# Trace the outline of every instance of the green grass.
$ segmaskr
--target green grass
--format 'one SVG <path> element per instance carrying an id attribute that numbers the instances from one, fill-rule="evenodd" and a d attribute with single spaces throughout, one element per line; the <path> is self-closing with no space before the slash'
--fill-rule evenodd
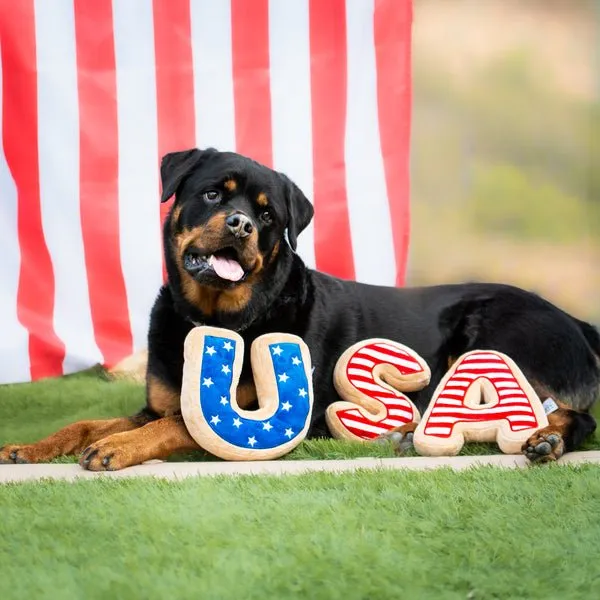
<path id="1" fill-rule="evenodd" d="M 256 598 L 365 599 L 388 598 L 600 598 L 600 467 L 588 466 L 501 471 L 484 467 L 458 473 L 443 469 L 433 472 L 361 472 L 339 475 L 320 473 L 281 477 L 200 478 L 182 481 L 120 480 L 30 483 L 0 487 L 0 558 L 0 595 L 3 599 L 74 598 Z"/>
<path id="2" fill-rule="evenodd" d="M 406 597 L 427 598 L 594 598 L 600 594 L 598 563 L 600 558 L 600 467 L 587 465 L 578 467 L 549 466 L 515 471 L 481 467 L 458 473 L 443 469 L 432 472 L 368 471 L 340 474 L 315 473 L 298 476 L 196 478 L 178 482 L 144 479 L 79 481 L 75 483 L 43 481 L 0 486 L 0 599 L 36 598 L 256 598 L 365 599 Z M 0 442 L 32 442 L 75 420 L 129 414 L 143 405 L 143 388 L 134 384 L 107 381 L 98 370 L 56 380 L 0 387 Z M 334 440 L 307 440 L 284 459 L 324 459 L 366 456 L 394 456 L 390 446 L 346 443 Z M 491 444 L 466 445 L 463 453 L 484 453 L 496 450 Z M 197 453 L 172 460 L 209 460 L 215 458 Z M 597 437 L 588 446 L 600 447 Z"/>
<path id="3" fill-rule="evenodd" d="M 92 370 L 58 379 L 49 379 L 30 384 L 0 386 L 0 446 L 6 443 L 29 443 L 34 442 L 73 422 L 83 419 L 104 418 L 132 414 L 144 405 L 144 389 L 140 385 L 122 381 L 109 381 L 100 370 Z M 338 459 L 364 457 L 395 457 L 392 445 L 354 443 L 330 439 L 306 440 L 282 459 L 287 460 Z M 500 452 L 495 444 L 466 444 L 460 454 L 487 454 Z M 174 455 L 168 459 L 174 461 L 219 460 L 207 453 L 197 452 L 184 455 Z M 585 442 L 583 449 L 600 449 L 600 430 Z M 77 457 L 61 457 L 54 462 L 75 462 Z M 596 406 L 596 416 L 600 418 L 600 405 Z M 415 450 L 407 452 L 406 456 L 416 456 Z"/>

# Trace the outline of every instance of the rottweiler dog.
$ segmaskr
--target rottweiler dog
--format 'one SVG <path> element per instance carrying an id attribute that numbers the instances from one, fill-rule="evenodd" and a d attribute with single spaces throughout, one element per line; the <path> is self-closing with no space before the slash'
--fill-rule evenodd
<path id="1" fill-rule="evenodd" d="M 241 155 L 209 149 L 168 153 L 161 162 L 162 201 L 175 197 L 163 231 L 168 283 L 161 288 L 152 310 L 148 336 L 147 405 L 133 417 L 77 422 L 32 445 L 9 445 L 0 450 L 0 461 L 22 463 L 46 461 L 63 454 L 80 454 L 81 467 L 91 470 L 113 470 L 199 448 L 187 431 L 180 412 L 184 338 L 195 325 L 204 324 L 233 329 L 242 335 L 247 349 L 260 334 L 282 331 L 303 337 L 310 350 L 314 367 L 314 406 L 309 437 L 329 436 L 324 414 L 328 405 L 338 399 L 332 376 L 337 359 L 349 346 L 365 338 L 380 337 L 396 340 L 416 350 L 431 367 L 431 383 L 423 390 L 408 394 L 423 415 L 435 388 L 451 364 L 463 353 L 476 349 L 497 350 L 516 361 L 540 398 L 552 397 L 560 408 L 549 415 L 549 425 L 535 433 L 523 446 L 523 451 L 532 462 L 549 462 L 578 447 L 597 425 L 588 411 L 600 394 L 600 336 L 594 327 L 569 315 L 537 295 L 509 285 L 476 283 L 409 288 L 380 287 L 342 280 L 307 268 L 295 251 L 298 236 L 313 218 L 313 207 L 303 193 L 288 177 Z M 236 399 L 241 408 L 252 408 L 256 399 L 247 351 Z M 408 424 L 387 436 L 393 441 L 406 443 L 415 424 Z"/>

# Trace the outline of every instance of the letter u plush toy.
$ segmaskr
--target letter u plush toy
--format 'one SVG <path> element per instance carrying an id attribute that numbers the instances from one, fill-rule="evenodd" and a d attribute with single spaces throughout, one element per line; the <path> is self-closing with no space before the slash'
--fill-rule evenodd
<path id="1" fill-rule="evenodd" d="M 180 406 L 189 433 L 201 447 L 219 457 L 228 460 L 265 460 L 277 458 L 291 451 L 306 437 L 310 423 L 313 401 L 311 358 L 308 348 L 301 338 L 290 334 L 274 333 L 261 336 L 254 341 L 251 348 L 251 363 L 259 408 L 252 411 L 241 409 L 236 402 L 236 393 L 244 357 L 244 342 L 240 335 L 228 329 L 200 326 L 191 330 L 185 339 L 183 381 Z"/>

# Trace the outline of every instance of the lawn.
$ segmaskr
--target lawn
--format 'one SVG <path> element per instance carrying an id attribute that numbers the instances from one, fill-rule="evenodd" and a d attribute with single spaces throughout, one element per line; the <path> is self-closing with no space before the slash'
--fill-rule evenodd
<path id="1" fill-rule="evenodd" d="M 4 600 L 38 598 L 246 598 L 374 598 L 600 598 L 600 468 L 589 466 L 504 471 L 483 467 L 464 472 L 362 472 L 338 475 L 319 473 L 281 477 L 198 478 L 177 482 L 137 480 L 26 483 L 0 489 L 0 560 L 2 568 L 0 595 Z"/>
<path id="2" fill-rule="evenodd" d="M 26 598 L 287 598 L 295 596 L 313 599 L 437 598 L 600 598 L 600 466 L 550 466 L 518 470 L 481 467 L 457 473 L 443 468 L 432 472 L 368 471 L 340 474 L 317 473 L 279 477 L 260 476 L 195 478 L 177 482 L 143 479 L 23 483 L 0 486 L 0 598 L 7 600 Z M 143 403 L 143 390 L 133 383 L 109 382 L 94 371 L 57 380 L 0 388 L 0 441 L 33 441 L 74 420 L 131 413 Z M 391 447 L 319 440 L 303 444 L 286 458 L 348 458 L 361 455 L 392 456 Z M 490 452 L 491 445 L 467 446 L 467 452 Z M 210 458 L 199 453 L 179 458 L 200 460 Z M 587 447 L 600 447 L 597 437 Z"/>

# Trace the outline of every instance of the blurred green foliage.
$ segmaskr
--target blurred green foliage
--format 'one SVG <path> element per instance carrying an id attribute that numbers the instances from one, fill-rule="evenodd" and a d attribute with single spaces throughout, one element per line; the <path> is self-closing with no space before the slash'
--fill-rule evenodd
<path id="1" fill-rule="evenodd" d="M 600 234 L 600 166 L 597 155 L 600 136 L 600 109 L 597 101 L 577 98 L 555 86 L 533 55 L 523 50 L 515 50 L 466 78 L 451 77 L 433 64 L 422 61 L 415 64 L 413 151 L 412 165 L 413 197 L 418 202 L 453 203 L 476 228 L 500 230 L 505 234 L 565 242 Z"/>
<path id="2" fill-rule="evenodd" d="M 559 243 L 567 243 L 580 240 L 582 232 L 587 231 L 591 210 L 577 197 L 566 193 L 543 177 L 537 181 L 525 170 L 512 165 L 492 165 L 475 168 L 471 193 L 466 204 L 466 213 L 473 227 L 489 232 L 506 236 Z"/>
<path id="3" fill-rule="evenodd" d="M 600 306 L 597 301 L 600 288 L 600 106 L 597 97 L 569 88 L 569 78 L 552 79 L 557 70 L 544 68 L 546 58 L 535 50 L 514 45 L 511 50 L 479 62 L 474 60 L 462 69 L 455 59 L 442 62 L 423 52 L 415 55 L 413 66 L 413 121 L 411 139 L 411 168 L 412 236 L 408 278 L 411 284 L 420 285 L 452 281 L 498 280 L 534 290 L 575 314 L 600 326 Z"/>

